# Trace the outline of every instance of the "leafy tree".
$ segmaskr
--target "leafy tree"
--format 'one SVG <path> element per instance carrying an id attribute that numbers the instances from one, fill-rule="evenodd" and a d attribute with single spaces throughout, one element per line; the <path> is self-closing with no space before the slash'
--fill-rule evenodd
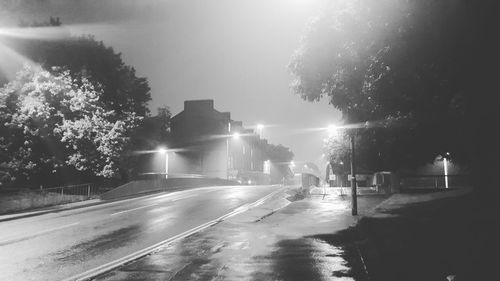
<path id="1" fill-rule="evenodd" d="M 133 178 L 143 172 L 143 167 L 148 167 L 149 161 L 151 161 L 150 154 L 142 154 L 141 151 L 149 151 L 154 150 L 161 146 L 165 146 L 169 147 L 170 137 L 170 122 L 171 114 L 170 109 L 166 106 L 158 108 L 156 116 L 149 116 L 140 121 L 137 127 L 132 130 L 130 136 L 130 140 L 123 153 L 121 162 L 122 178 L 127 179 Z"/>
<path id="2" fill-rule="evenodd" d="M 365 163 L 380 169 L 395 169 L 414 166 L 433 161 L 437 155 L 449 152 L 456 162 L 470 166 L 473 172 L 487 171 L 488 176 L 481 175 L 481 181 L 488 177 L 490 181 L 481 184 L 492 186 L 494 157 L 486 150 L 499 150 L 492 137 L 479 140 L 478 135 L 490 130 L 495 116 L 492 105 L 493 77 L 494 69 L 487 59 L 497 57 L 493 37 L 498 21 L 489 2 L 470 1 L 404 0 L 355 0 L 351 1 L 334 1 L 330 8 L 311 25 L 289 66 L 296 79 L 293 84 L 295 92 L 311 102 L 326 97 L 332 105 L 343 112 L 346 122 L 352 124 L 374 121 L 374 126 L 358 131 L 359 153 L 365 155 Z"/>
<path id="3" fill-rule="evenodd" d="M 287 178 L 291 176 L 291 172 L 288 165 L 293 159 L 294 155 L 292 151 L 288 148 L 280 144 L 279 145 L 267 144 L 267 142 L 264 148 L 264 152 L 267 157 L 270 161 L 272 165 L 273 173 L 271 173 L 272 178 L 270 182 L 277 183 L 281 182 L 284 177 Z"/>
<path id="4" fill-rule="evenodd" d="M 324 142 L 324 147 L 325 153 L 332 169 L 334 173 L 343 174 L 349 172 L 350 155 L 350 151 L 349 140 L 347 135 L 343 133 L 338 133 L 327 138 Z"/>
<path id="5" fill-rule="evenodd" d="M 32 34 L 42 33 L 46 28 L 57 29 L 57 38 L 38 39 L 28 38 L 10 38 L 7 43 L 11 45 L 15 50 L 34 61 L 41 64 L 46 70 L 54 66 L 61 67 L 70 70 L 74 76 L 86 77 L 102 90 L 103 94 L 101 100 L 107 107 L 113 110 L 118 114 L 133 112 L 139 116 L 146 116 L 149 111 L 146 104 L 151 100 L 149 84 L 146 78 L 138 77 L 134 68 L 125 64 L 122 59 L 120 53 L 116 53 L 112 47 L 106 47 L 102 41 L 97 41 L 92 35 L 73 36 L 67 31 L 58 18 L 50 18 L 49 22 L 36 22 L 32 24 L 21 23 L 21 26 L 31 29 Z"/>
<path id="6" fill-rule="evenodd" d="M 50 183 L 69 167 L 78 171 L 88 172 L 92 175 L 106 178 L 115 177 L 118 173 L 118 162 L 120 155 L 128 140 L 126 131 L 134 127 L 139 119 L 134 113 L 130 113 L 123 119 L 123 114 L 118 118 L 114 111 L 107 109 L 101 101 L 102 91 L 86 78 L 73 79 L 68 71 L 53 68 L 51 72 L 44 70 L 40 67 L 26 66 L 17 75 L 16 79 L 0 89 L 0 166 L 3 176 L 2 181 L 27 184 L 32 183 L 43 184 Z"/>

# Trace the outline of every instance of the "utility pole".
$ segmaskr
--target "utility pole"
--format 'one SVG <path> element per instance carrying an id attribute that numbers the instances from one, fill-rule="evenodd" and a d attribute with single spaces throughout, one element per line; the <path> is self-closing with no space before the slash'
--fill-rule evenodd
<path id="1" fill-rule="evenodd" d="M 353 130 L 350 134 L 350 139 L 351 159 L 351 186 L 352 206 L 352 214 L 353 216 L 357 215 L 357 183 L 356 179 L 355 158 L 355 133 Z"/>

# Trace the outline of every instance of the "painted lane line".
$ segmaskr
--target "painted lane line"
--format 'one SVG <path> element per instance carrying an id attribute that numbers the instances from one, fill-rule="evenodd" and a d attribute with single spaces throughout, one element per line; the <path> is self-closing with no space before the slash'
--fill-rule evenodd
<path id="1" fill-rule="evenodd" d="M 143 249 L 130 254 L 118 259 L 71 277 L 67 278 L 61 281 L 80 281 L 89 280 L 95 277 L 118 267 L 122 265 L 157 251 L 168 245 L 219 223 L 231 217 L 244 212 L 251 208 L 259 205 L 269 198 L 282 191 L 284 188 L 277 190 L 250 204 L 245 204 L 239 207 L 227 214 L 208 222 L 181 233 Z"/>
<path id="2" fill-rule="evenodd" d="M 173 202 L 178 201 L 184 199 L 195 197 L 197 197 L 200 195 L 198 194 L 193 194 L 195 195 L 191 195 L 178 198 L 173 199 L 168 202 Z"/>
<path id="3" fill-rule="evenodd" d="M 148 206 L 143 206 L 127 210 L 114 213 L 109 216 L 113 216 L 129 212 L 141 209 L 150 207 L 158 205 L 156 202 L 155 204 L 147 205 Z"/>
<path id="4" fill-rule="evenodd" d="M 80 224 L 80 222 L 75 222 L 77 223 L 73 223 L 54 228 L 42 231 L 36 233 L 32 233 L 28 235 L 20 237 L 14 237 L 5 239 L 1 241 L 0 242 L 0 246 L 22 241 L 39 236 L 53 232 L 63 229 L 67 228 Z"/>

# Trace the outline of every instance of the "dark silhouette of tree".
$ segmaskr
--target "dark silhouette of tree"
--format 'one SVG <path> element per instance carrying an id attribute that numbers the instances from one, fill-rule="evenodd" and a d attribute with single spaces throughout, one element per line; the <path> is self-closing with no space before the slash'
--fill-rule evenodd
<path id="1" fill-rule="evenodd" d="M 28 24 L 20 23 L 26 27 L 35 29 L 56 28 L 60 29 L 57 33 L 58 38 L 39 39 L 27 38 L 11 38 L 8 42 L 15 50 L 34 61 L 40 63 L 46 70 L 54 66 L 62 67 L 71 71 L 72 75 L 89 77 L 95 84 L 99 84 L 104 93 L 102 100 L 108 108 L 113 109 L 118 114 L 125 112 L 133 112 L 140 116 L 146 116 L 148 112 L 147 103 L 151 100 L 150 89 L 146 78 L 138 77 L 134 68 L 124 63 L 120 53 L 116 53 L 112 47 L 106 47 L 102 41 L 97 41 L 92 35 L 72 36 L 65 29 L 58 18 L 52 18 L 47 22 Z"/>
<path id="2" fill-rule="evenodd" d="M 169 146 L 171 140 L 170 129 L 170 122 L 171 114 L 170 109 L 166 106 L 158 107 L 157 114 L 158 115 L 145 117 L 136 128 L 130 133 L 130 141 L 125 149 L 125 153 L 122 154 L 121 168 L 123 180 L 129 180 L 135 178 L 142 172 L 144 172 L 144 167 L 148 167 L 150 160 L 150 153 L 141 153 L 141 151 L 151 151 L 156 149 L 161 146 Z"/>
<path id="3" fill-rule="evenodd" d="M 395 169 L 414 166 L 433 161 L 438 156 L 449 152 L 453 160 L 470 168 L 474 175 L 480 175 L 478 186 L 494 186 L 494 164 L 498 155 L 498 147 L 491 129 L 494 125 L 493 92 L 497 87 L 493 84 L 495 69 L 491 61 L 498 57 L 494 35 L 499 24 L 491 1 L 448 1 L 426 0 L 392 1 L 358 0 L 335 2 L 325 14 L 310 25 L 309 29 L 289 66 L 296 79 L 293 84 L 295 92 L 311 102 L 324 97 L 329 99 L 332 105 L 342 111 L 346 122 L 353 124 L 374 121 L 368 129 L 358 130 L 359 153 L 367 165 L 381 169 Z"/>

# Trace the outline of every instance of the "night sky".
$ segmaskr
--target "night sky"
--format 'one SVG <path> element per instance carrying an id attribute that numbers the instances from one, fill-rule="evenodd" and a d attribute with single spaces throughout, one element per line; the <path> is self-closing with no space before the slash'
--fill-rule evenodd
<path id="1" fill-rule="evenodd" d="M 99 40 L 121 53 L 125 62 L 135 67 L 139 76 L 147 77 L 151 86 L 152 100 L 150 108 L 154 114 L 158 106 L 168 105 L 174 115 L 182 110 L 184 100 L 195 99 L 214 99 L 217 111 L 231 111 L 232 119 L 242 121 L 247 128 L 260 123 L 270 126 L 264 129 L 263 134 L 271 143 L 282 144 L 291 148 L 295 154 L 295 161 L 312 161 L 323 167 L 321 145 L 326 132 L 310 130 L 340 121 L 340 113 L 325 101 L 314 103 L 306 102 L 292 92 L 289 86 L 293 79 L 286 67 L 299 43 L 309 21 L 320 14 L 324 0 L 130 0 L 50 0 L 28 1 L 0 0 L 0 27 L 17 23 L 20 19 L 44 21 L 50 16 L 57 17 L 76 34 L 93 34 Z"/>

